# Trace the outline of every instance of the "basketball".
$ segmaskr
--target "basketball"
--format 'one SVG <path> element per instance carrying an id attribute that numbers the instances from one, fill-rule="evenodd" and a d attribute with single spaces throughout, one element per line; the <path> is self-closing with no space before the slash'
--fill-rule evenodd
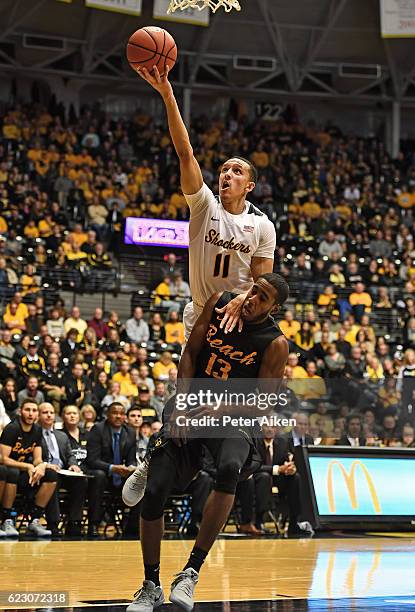
<path id="1" fill-rule="evenodd" d="M 177 47 L 175 41 L 169 32 L 161 28 L 152 26 L 148 26 L 138 30 L 131 35 L 127 45 L 127 59 L 134 71 L 139 67 L 145 67 L 151 72 L 155 65 L 158 69 L 162 76 L 166 70 L 167 65 L 170 70 L 174 67 L 177 57 Z"/>

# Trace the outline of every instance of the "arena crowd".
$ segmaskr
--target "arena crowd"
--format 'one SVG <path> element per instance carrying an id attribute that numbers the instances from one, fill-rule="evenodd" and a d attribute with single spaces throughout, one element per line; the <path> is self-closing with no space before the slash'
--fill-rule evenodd
<path id="1" fill-rule="evenodd" d="M 95 537 L 108 512 L 125 479 L 145 455 L 150 437 L 160 430 L 164 403 L 174 393 L 178 358 L 185 337 L 180 315 L 191 294 L 185 276 L 173 253 L 167 255 L 150 287 L 153 303 L 136 306 L 128 319 L 121 321 L 117 313 L 96 308 L 89 316 L 56 295 L 50 304 L 46 287 L 95 292 L 113 288 L 124 217 L 137 216 L 186 220 L 189 214 L 179 183 L 178 163 L 165 128 L 140 111 L 128 120 L 113 120 L 98 109 L 84 109 L 80 117 L 65 117 L 61 108 L 14 106 L 1 116 L 0 161 L 0 295 L 2 306 L 0 353 L 0 444 L 13 447 L 9 458 L 0 463 L 1 537 L 17 535 L 13 517 L 16 504 L 32 518 L 29 527 L 35 536 L 60 533 L 61 517 L 58 491 L 69 491 L 66 533 L 80 535 L 86 507 L 88 535 Z M 379 139 L 348 136 L 335 126 L 301 125 L 292 106 L 279 121 L 213 120 L 201 117 L 193 121 L 191 138 L 206 183 L 215 190 L 219 165 L 236 152 L 256 164 L 260 177 L 250 199 L 277 224 L 276 270 L 287 278 L 292 296 L 279 323 L 291 346 L 286 373 L 289 415 L 296 414 L 299 425 L 292 431 L 265 431 L 265 441 L 284 439 L 288 449 L 301 443 L 361 445 L 414 446 L 415 334 L 415 222 L 412 212 L 415 201 L 415 155 L 409 148 L 393 160 Z M 253 491 L 239 491 L 243 523 L 250 533 L 261 530 L 265 476 L 255 483 L 256 527 L 253 531 Z M 192 486 L 193 510 L 188 532 L 195 531 L 215 473 L 208 462 Z M 126 535 L 136 535 L 137 514 L 134 510 L 126 516 L 122 526 Z M 281 470 L 279 488 L 293 500 L 292 488 L 282 486 L 299 475 Z M 35 496 L 27 494 L 29 480 L 41 481 Z M 10 461 L 28 462 L 24 475 Z M 278 458 L 282 467 L 287 459 L 285 451 Z M 266 471 L 265 489 L 273 477 Z M 48 530 L 39 520 L 46 515 Z M 59 475 L 63 468 L 73 475 Z M 293 516 L 302 514 L 295 506 Z"/>

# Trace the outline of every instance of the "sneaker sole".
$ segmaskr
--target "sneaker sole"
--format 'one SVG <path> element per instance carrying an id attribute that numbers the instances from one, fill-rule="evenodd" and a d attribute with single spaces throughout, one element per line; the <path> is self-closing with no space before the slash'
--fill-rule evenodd
<path id="1" fill-rule="evenodd" d="M 194 608 L 194 602 L 191 608 L 186 604 L 174 598 L 174 595 L 171 594 L 169 598 L 169 601 L 173 604 L 178 606 L 183 610 L 186 612 L 192 612 L 192 611 Z"/>
<path id="2" fill-rule="evenodd" d="M 153 609 L 153 610 L 158 608 L 162 606 L 165 602 L 165 598 L 164 595 L 154 604 Z M 126 608 L 126 612 L 134 612 L 134 608 L 133 604 L 131 604 Z"/>

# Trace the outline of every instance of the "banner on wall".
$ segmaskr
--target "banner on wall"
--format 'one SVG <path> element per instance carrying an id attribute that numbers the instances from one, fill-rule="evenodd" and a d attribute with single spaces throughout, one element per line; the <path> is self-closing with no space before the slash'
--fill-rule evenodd
<path id="1" fill-rule="evenodd" d="M 209 26 L 209 10 L 205 9 L 200 11 L 197 9 L 190 8 L 183 10 L 178 10 L 170 14 L 166 13 L 171 0 L 154 0 L 154 4 L 153 15 L 154 19 L 171 21 L 181 23 L 185 23 L 193 25 Z"/>
<path id="2" fill-rule="evenodd" d="M 141 15 L 142 9 L 142 0 L 85 0 L 85 6 L 92 8 L 105 10 L 138 16 Z"/>
<path id="3" fill-rule="evenodd" d="M 383 38 L 405 38 L 415 37 L 415 0 L 380 0 L 381 34 Z"/>

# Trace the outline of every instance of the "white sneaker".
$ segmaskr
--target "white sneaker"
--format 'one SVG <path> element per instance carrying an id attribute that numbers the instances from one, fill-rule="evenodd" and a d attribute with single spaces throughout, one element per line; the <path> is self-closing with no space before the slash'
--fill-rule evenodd
<path id="1" fill-rule="evenodd" d="M 3 533 L 2 537 L 16 537 L 20 536 L 18 531 L 15 527 L 14 522 L 12 519 L 6 519 L 3 523 L 2 527 L 2 531 Z"/>
<path id="2" fill-rule="evenodd" d="M 199 575 L 194 569 L 188 567 L 188 569 L 177 574 L 171 586 L 171 592 L 169 598 L 170 602 L 177 605 L 187 612 L 191 612 L 193 610 L 194 606 L 193 596 L 194 590 L 198 581 Z"/>
<path id="3" fill-rule="evenodd" d="M 147 480 L 149 465 L 147 461 L 143 461 L 138 465 L 136 469 L 128 478 L 125 482 L 122 491 L 122 498 L 125 505 L 132 507 L 138 504 L 144 496 Z"/>
<path id="4" fill-rule="evenodd" d="M 306 521 L 302 521 L 304 522 L 299 522 L 297 523 L 299 528 L 312 536 L 314 536 L 315 533 L 313 528 L 310 522 Z"/>
<path id="5" fill-rule="evenodd" d="M 142 587 L 134 596 L 133 600 L 126 609 L 126 612 L 151 612 L 162 605 L 165 600 L 163 590 L 161 586 L 157 586 L 151 581 L 145 580 Z"/>
<path id="6" fill-rule="evenodd" d="M 33 519 L 30 523 L 27 528 L 27 532 L 31 532 L 34 535 L 38 537 L 48 537 L 52 535 L 52 531 L 48 529 L 47 529 L 40 523 L 39 519 Z"/>

